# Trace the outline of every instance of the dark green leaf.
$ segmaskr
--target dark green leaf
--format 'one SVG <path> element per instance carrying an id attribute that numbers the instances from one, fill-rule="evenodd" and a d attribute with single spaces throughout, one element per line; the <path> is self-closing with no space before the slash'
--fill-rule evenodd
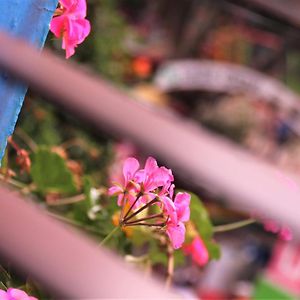
<path id="1" fill-rule="evenodd" d="M 185 263 L 185 256 L 182 251 L 183 250 L 179 249 L 174 251 L 174 262 L 175 268 L 178 267 L 183 266 Z"/>
<path id="2" fill-rule="evenodd" d="M 149 244 L 149 253 L 148 251 L 150 261 L 152 265 L 159 264 L 161 264 L 167 267 L 168 261 L 167 253 L 163 251 L 162 250 L 157 244 L 158 243 L 154 240 L 152 240 Z"/>
<path id="3" fill-rule="evenodd" d="M 205 207 L 202 202 L 197 195 L 193 194 L 194 193 L 189 193 L 191 196 L 191 201 L 190 208 L 191 212 L 190 217 L 191 220 L 194 224 L 202 239 L 208 239 L 212 236 L 213 232 L 213 227 L 208 213 Z"/>
<path id="4" fill-rule="evenodd" d="M 212 241 L 205 240 L 204 242 L 209 253 L 209 257 L 212 261 L 212 259 L 216 259 L 216 260 L 220 259 L 221 255 L 221 251 L 220 247 L 216 242 Z"/>
<path id="5" fill-rule="evenodd" d="M 74 219 L 81 222 L 87 222 L 89 221 L 88 216 L 88 211 L 92 206 L 91 192 L 92 184 L 91 180 L 89 177 L 85 176 L 84 178 L 83 176 L 83 191 L 85 196 L 84 200 L 74 204 L 73 207 Z"/>
<path id="6" fill-rule="evenodd" d="M 63 158 L 58 155 L 57 153 L 51 152 L 51 150 L 45 147 L 41 147 L 34 153 L 31 171 L 31 174 L 33 181 L 37 187 L 38 191 L 44 194 L 51 192 L 55 192 L 65 194 L 71 194 L 76 192 L 76 188 L 74 182 L 73 176 L 71 172 L 67 167 L 65 162 Z"/>

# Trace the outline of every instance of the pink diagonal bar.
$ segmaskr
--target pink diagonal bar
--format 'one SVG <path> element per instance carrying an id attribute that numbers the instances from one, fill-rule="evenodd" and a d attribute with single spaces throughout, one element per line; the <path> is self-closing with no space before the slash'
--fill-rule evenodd
<path id="1" fill-rule="evenodd" d="M 12 262 L 27 275 L 31 276 L 39 281 L 57 299 L 143 299 L 172 299 L 180 297 L 167 290 L 159 283 L 125 264 L 120 258 L 104 249 L 72 228 L 63 225 L 49 217 L 40 209 L 28 203 L 15 192 L 9 191 L 0 185 L 0 248 L 1 258 L 5 258 Z"/>
<path id="2" fill-rule="evenodd" d="M 0 65 L 17 76 L 29 83 L 43 94 L 53 101 L 94 125 L 96 128 L 115 136 L 127 137 L 143 148 L 146 153 L 154 155 L 164 161 L 167 166 L 175 170 L 178 175 L 196 186 L 201 186 L 213 191 L 229 201 L 236 209 L 255 211 L 272 217 L 291 227 L 297 237 L 300 231 L 300 204 L 299 179 L 289 174 L 279 173 L 276 168 L 256 158 L 225 140 L 211 134 L 193 123 L 172 115 L 145 107 L 133 101 L 124 93 L 94 75 L 79 71 L 80 67 L 74 64 L 67 63 L 48 52 L 40 55 L 33 49 L 24 43 L 10 38 L 2 33 L 0 37 Z M 289 182 L 293 182 L 296 188 L 292 188 Z"/>

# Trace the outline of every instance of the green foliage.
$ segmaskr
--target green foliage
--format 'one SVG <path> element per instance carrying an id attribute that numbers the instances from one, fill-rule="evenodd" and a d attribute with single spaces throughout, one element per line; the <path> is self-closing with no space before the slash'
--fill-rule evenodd
<path id="1" fill-rule="evenodd" d="M 148 254 L 152 265 L 161 264 L 165 266 L 167 266 L 168 260 L 167 253 L 158 245 L 157 241 L 156 241 L 152 239 L 152 240 L 149 241 L 149 247 Z"/>
<path id="2" fill-rule="evenodd" d="M 219 245 L 215 242 L 211 240 L 205 239 L 207 240 L 204 240 L 205 245 L 209 253 L 210 260 L 211 259 L 216 259 L 216 260 L 220 259 L 221 255 L 221 250 Z"/>
<path id="3" fill-rule="evenodd" d="M 41 147 L 32 155 L 32 160 L 31 177 L 39 192 L 46 194 L 50 192 L 65 194 L 71 194 L 76 192 L 73 175 L 66 165 L 65 160 L 56 153 L 52 152 L 49 148 L 45 147 Z"/>
<path id="4" fill-rule="evenodd" d="M 74 219 L 79 221 L 82 222 L 89 222 L 88 214 L 88 210 L 92 208 L 92 199 L 91 194 L 92 184 L 91 179 L 87 176 L 86 175 L 83 179 L 83 189 L 85 197 L 85 199 L 84 200 L 74 204 L 73 207 L 73 215 Z"/>
<path id="5" fill-rule="evenodd" d="M 221 255 L 221 251 L 219 246 L 213 239 L 213 226 L 208 213 L 206 209 L 201 200 L 198 196 L 194 194 L 189 192 L 191 196 L 191 201 L 190 208 L 191 212 L 190 219 L 195 226 L 197 231 L 201 237 L 209 253 L 210 259 L 219 259 Z"/>
<path id="6" fill-rule="evenodd" d="M 90 0 L 88 3 L 88 18 L 92 24 L 92 29 L 91 33 L 84 43 L 85 44 L 79 46 L 76 54 L 76 58 L 83 62 L 88 63 L 101 74 L 117 83 L 121 83 L 127 71 L 129 63 L 129 56 L 124 46 L 125 42 L 125 38 L 128 38 L 128 33 L 131 32 L 131 28 L 124 18 L 121 12 L 117 10 L 118 5 L 118 1 L 112 0 L 99 0 L 101 1 Z"/>
<path id="7" fill-rule="evenodd" d="M 208 239 L 212 237 L 213 231 L 213 226 L 210 219 L 209 215 L 205 207 L 202 202 L 197 195 L 194 194 L 189 192 L 191 196 L 190 211 L 191 211 L 190 218 L 191 220 L 194 224 L 201 237 L 204 239 Z"/>

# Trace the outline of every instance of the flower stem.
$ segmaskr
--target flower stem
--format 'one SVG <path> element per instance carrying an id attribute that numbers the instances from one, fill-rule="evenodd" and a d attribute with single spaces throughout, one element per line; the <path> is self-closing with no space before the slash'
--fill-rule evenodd
<path id="1" fill-rule="evenodd" d="M 167 273 L 166 285 L 165 286 L 167 289 L 170 288 L 170 287 L 172 283 L 174 272 L 174 250 L 170 244 L 168 244 L 167 249 L 168 258 Z"/>
<path id="2" fill-rule="evenodd" d="M 254 223 L 257 222 L 255 219 L 251 218 L 244 220 L 227 224 L 224 225 L 214 226 L 213 231 L 214 233 L 225 232 L 241 228 Z"/>
<path id="3" fill-rule="evenodd" d="M 120 226 L 115 227 L 103 240 L 102 240 L 100 244 L 102 246 L 117 232 L 120 228 Z"/>
<path id="4" fill-rule="evenodd" d="M 84 194 L 79 194 L 77 195 L 72 197 L 66 198 L 61 198 L 54 201 L 48 201 L 47 204 L 49 206 L 55 206 L 66 205 L 75 203 L 80 202 L 85 200 L 86 198 Z"/>
<path id="5" fill-rule="evenodd" d="M 87 226 L 81 223 L 75 221 L 71 219 L 65 217 L 61 215 L 47 211 L 47 215 L 48 215 L 54 218 L 70 225 L 75 226 L 83 230 L 85 230 L 95 234 L 99 234 L 99 231 L 93 228 L 94 227 Z"/>
<path id="6" fill-rule="evenodd" d="M 150 226 L 159 227 L 164 227 L 166 223 L 165 222 L 161 223 L 145 223 L 141 222 L 143 223 L 135 222 L 131 223 L 127 222 L 125 226 L 147 226 L 152 227 Z"/>
<path id="7" fill-rule="evenodd" d="M 132 218 L 145 209 L 153 204 L 157 202 L 160 202 L 156 199 L 155 199 L 151 201 L 146 204 L 139 209 L 129 216 L 123 219 L 123 222 L 126 222 Z"/>
<path id="8" fill-rule="evenodd" d="M 139 198 L 139 196 L 137 196 L 135 200 L 131 205 L 130 207 L 126 213 L 124 217 L 122 215 L 122 220 L 125 220 L 129 214 L 132 210 L 134 206 L 137 202 Z M 124 203 L 123 206 L 125 206 Z"/>
<path id="9" fill-rule="evenodd" d="M 157 218 L 163 218 L 163 214 L 161 213 L 157 214 L 154 214 L 143 218 L 137 219 L 133 221 L 128 222 L 124 222 L 124 225 L 135 223 L 142 221 L 151 220 Z"/>

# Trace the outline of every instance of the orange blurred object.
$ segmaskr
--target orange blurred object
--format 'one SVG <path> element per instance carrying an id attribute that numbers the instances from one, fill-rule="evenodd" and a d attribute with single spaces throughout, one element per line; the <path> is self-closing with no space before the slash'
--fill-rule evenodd
<path id="1" fill-rule="evenodd" d="M 139 56 L 133 60 L 132 67 L 134 74 L 141 78 L 146 78 L 151 74 L 152 70 L 152 64 L 151 60 L 147 57 L 143 56 Z"/>

